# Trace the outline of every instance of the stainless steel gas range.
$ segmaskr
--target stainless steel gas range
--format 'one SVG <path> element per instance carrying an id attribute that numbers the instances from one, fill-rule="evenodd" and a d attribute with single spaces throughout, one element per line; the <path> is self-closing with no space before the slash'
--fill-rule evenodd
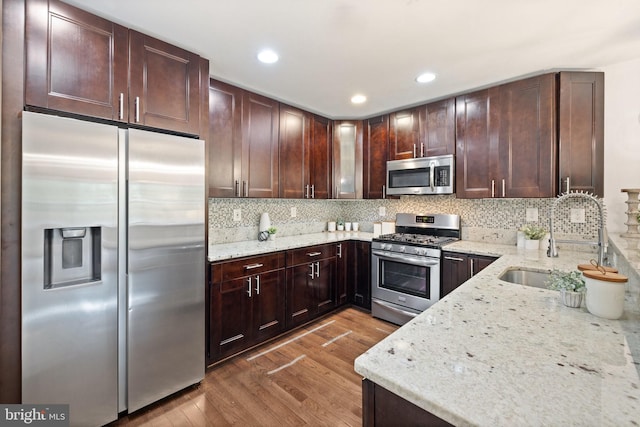
<path id="1" fill-rule="evenodd" d="M 372 240 L 372 316 L 380 318 L 401 325 L 407 322 L 432 305 L 440 299 L 441 279 L 441 247 L 446 244 L 461 239 L 460 216 L 448 214 L 420 214 L 398 213 L 396 217 L 396 233 L 383 235 Z"/>

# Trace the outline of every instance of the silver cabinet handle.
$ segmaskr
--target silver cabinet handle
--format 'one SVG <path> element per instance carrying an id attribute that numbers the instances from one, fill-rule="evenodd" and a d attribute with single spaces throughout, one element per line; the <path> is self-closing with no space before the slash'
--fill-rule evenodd
<path id="1" fill-rule="evenodd" d="M 506 189 L 505 180 L 503 177 L 502 182 L 502 196 L 503 198 L 506 197 Z"/>
<path id="2" fill-rule="evenodd" d="M 251 277 L 248 277 L 247 279 L 248 283 L 248 287 L 247 292 L 249 297 L 251 298 L 252 296 L 252 281 Z"/>
<path id="3" fill-rule="evenodd" d="M 473 277 L 475 273 L 474 272 L 474 260 L 472 257 L 470 260 L 470 276 Z"/>
<path id="4" fill-rule="evenodd" d="M 566 178 L 566 192 L 568 193 L 570 190 L 570 178 L 568 175 Z"/>
<path id="5" fill-rule="evenodd" d="M 383 185 L 382 188 L 382 198 L 385 199 L 386 199 L 386 185 Z"/>
<path id="6" fill-rule="evenodd" d="M 322 254 L 322 252 L 313 252 L 311 253 L 307 253 L 307 256 L 312 257 L 318 256 Z"/>
<path id="7" fill-rule="evenodd" d="M 418 157 L 416 155 L 416 145 L 414 142 L 413 147 L 413 156 L 414 158 Z"/>
<path id="8" fill-rule="evenodd" d="M 256 285 L 255 292 L 256 290 L 256 295 L 260 295 L 260 276 L 258 275 L 259 276 L 255 276 L 256 281 Z"/>
<path id="9" fill-rule="evenodd" d="M 337 246 L 338 250 L 337 257 L 342 258 L 342 248 L 341 244 L 338 244 Z"/>
<path id="10" fill-rule="evenodd" d="M 444 259 L 453 261 L 462 262 L 465 260 L 462 258 L 446 256 L 444 256 Z"/>
<path id="11" fill-rule="evenodd" d="M 491 197 L 494 198 L 495 196 L 495 180 L 491 180 Z"/>
<path id="12" fill-rule="evenodd" d="M 309 184 L 305 185 L 305 198 L 309 199 L 309 185 L 307 185 Z"/>
<path id="13" fill-rule="evenodd" d="M 119 115 L 118 113 L 119 120 L 123 120 L 124 118 L 124 95 L 125 94 L 121 93 L 119 95 Z"/>
<path id="14" fill-rule="evenodd" d="M 311 268 L 311 272 L 309 276 L 309 277 L 313 279 L 314 277 L 314 263 L 310 263 L 309 266 Z"/>
<path id="15" fill-rule="evenodd" d="M 235 195 L 236 197 L 240 197 L 239 182 L 237 179 L 235 182 Z"/>
<path id="16" fill-rule="evenodd" d="M 243 191 L 244 197 L 248 197 L 248 189 L 247 182 L 245 181 L 243 181 Z"/>
<path id="17" fill-rule="evenodd" d="M 135 100 L 135 122 L 138 123 L 139 123 L 140 119 L 140 97 L 136 97 Z"/>
<path id="18" fill-rule="evenodd" d="M 311 198 L 314 199 L 315 199 L 315 191 L 313 183 L 311 186 Z"/>
<path id="19" fill-rule="evenodd" d="M 245 265 L 244 268 L 245 270 L 249 270 L 262 267 L 265 265 L 261 263 L 254 263 L 256 264 Z"/>
<path id="20" fill-rule="evenodd" d="M 421 145 L 421 149 L 420 156 L 422 157 L 426 156 L 424 154 L 424 143 L 419 144 Z"/>
<path id="21" fill-rule="evenodd" d="M 319 262 L 317 262 L 315 263 L 316 267 L 316 278 L 319 278 L 320 274 L 320 269 Z"/>

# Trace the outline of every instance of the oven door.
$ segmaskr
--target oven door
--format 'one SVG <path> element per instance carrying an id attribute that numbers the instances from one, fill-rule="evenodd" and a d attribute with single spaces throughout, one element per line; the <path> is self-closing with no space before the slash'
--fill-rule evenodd
<path id="1" fill-rule="evenodd" d="M 402 254 L 378 250 L 372 250 L 372 299 L 393 304 L 419 312 L 423 311 L 440 299 L 440 258 L 435 258 Z"/>

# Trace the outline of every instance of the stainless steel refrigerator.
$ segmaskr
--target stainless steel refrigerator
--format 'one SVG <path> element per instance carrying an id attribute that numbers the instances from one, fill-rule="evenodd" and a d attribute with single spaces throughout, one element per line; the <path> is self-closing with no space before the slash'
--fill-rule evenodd
<path id="1" fill-rule="evenodd" d="M 204 376 L 205 209 L 204 142 L 200 140 L 24 111 L 23 121 L 22 207 L 22 403 L 69 404 L 71 426 L 101 425 L 116 419 L 121 411 L 132 412 L 172 393 L 202 380 Z"/>

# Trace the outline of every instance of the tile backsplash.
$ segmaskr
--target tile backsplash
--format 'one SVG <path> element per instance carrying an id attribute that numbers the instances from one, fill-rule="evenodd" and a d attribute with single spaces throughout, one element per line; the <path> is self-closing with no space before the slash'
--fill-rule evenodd
<path id="1" fill-rule="evenodd" d="M 549 228 L 549 217 L 554 198 L 535 199 L 458 199 L 453 195 L 443 196 L 403 196 L 399 199 L 379 200 L 326 200 L 209 198 L 209 239 L 211 243 L 226 243 L 257 239 L 260 217 L 263 212 L 269 213 L 272 225 L 277 228 L 279 235 L 286 236 L 326 231 L 327 222 L 340 219 L 359 222 L 361 231 L 373 231 L 373 222 L 384 220 L 393 221 L 397 212 L 426 213 L 453 213 L 461 216 L 463 239 L 516 245 L 516 230 L 526 223 L 526 212 L 528 208 L 537 208 L 538 220 L 533 223 Z M 583 200 L 570 200 L 562 203 L 557 207 L 554 220 L 554 232 L 559 239 L 568 238 L 582 240 L 597 240 L 597 230 L 599 226 L 599 214 L 594 205 Z M 571 209 L 585 209 L 585 223 L 573 223 L 569 221 Z M 234 210 L 240 210 L 240 221 L 234 221 Z M 384 216 L 378 215 L 381 207 L 386 211 Z M 296 217 L 292 217 L 291 208 L 295 208 Z"/>

